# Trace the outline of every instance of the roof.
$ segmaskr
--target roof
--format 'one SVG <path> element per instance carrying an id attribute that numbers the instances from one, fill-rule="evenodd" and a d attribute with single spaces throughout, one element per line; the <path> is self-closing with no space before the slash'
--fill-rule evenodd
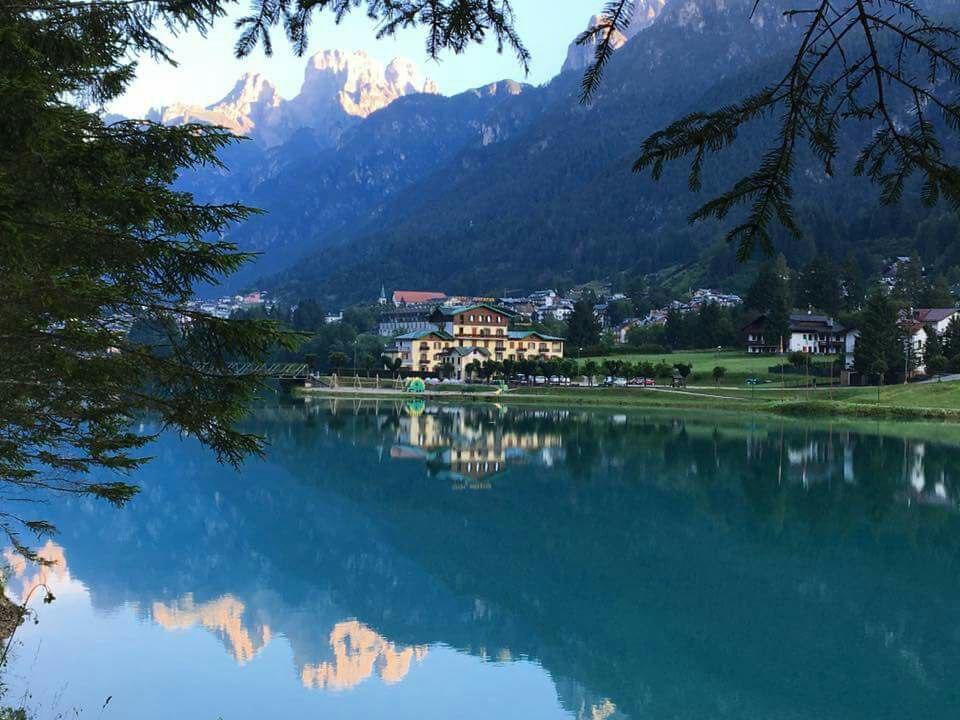
<path id="1" fill-rule="evenodd" d="M 926 336 L 926 332 L 923 324 L 912 320 L 908 320 L 900 323 L 900 327 L 911 336 L 919 335 L 922 331 Z"/>
<path id="2" fill-rule="evenodd" d="M 949 318 L 958 311 L 956 308 L 920 308 L 915 311 L 917 321 L 924 324 L 931 323 L 940 322 Z"/>
<path id="3" fill-rule="evenodd" d="M 827 331 L 837 333 L 845 332 L 845 328 L 833 318 L 827 315 L 802 312 L 804 313 L 791 313 L 789 317 L 789 328 L 791 332 L 816 331 Z M 765 325 L 769 320 L 769 313 L 761 313 L 748 322 L 741 326 L 741 330 L 747 330 L 753 327 Z"/>
<path id="4" fill-rule="evenodd" d="M 474 304 L 458 306 L 442 307 L 436 309 L 442 314 L 446 316 L 452 316 L 480 308 L 485 308 L 509 317 L 516 315 L 512 311 L 486 303 L 476 303 Z"/>
<path id="5" fill-rule="evenodd" d="M 454 340 L 453 336 L 445 331 L 438 329 L 422 329 L 396 336 L 395 340 L 401 341 L 404 340 L 417 340 L 432 335 L 444 340 Z"/>
<path id="6" fill-rule="evenodd" d="M 535 330 L 521 330 L 519 331 L 508 331 L 508 338 L 516 340 L 523 339 L 532 336 L 538 337 L 544 340 L 555 341 L 565 341 L 564 338 L 545 334 Z"/>
<path id="7" fill-rule="evenodd" d="M 408 304 L 424 302 L 431 300 L 441 300 L 447 297 L 445 293 L 436 291 L 419 291 L 397 290 L 393 294 L 393 302 L 399 304 Z"/>

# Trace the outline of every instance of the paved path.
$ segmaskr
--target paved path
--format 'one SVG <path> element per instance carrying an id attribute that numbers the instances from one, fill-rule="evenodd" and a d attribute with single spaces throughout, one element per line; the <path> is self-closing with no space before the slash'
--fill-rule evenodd
<path id="1" fill-rule="evenodd" d="M 938 382 L 954 382 L 960 380 L 960 373 L 954 373 L 952 374 L 947 374 L 943 375 L 939 378 L 933 378 L 921 381 L 916 384 L 924 384 Z"/>

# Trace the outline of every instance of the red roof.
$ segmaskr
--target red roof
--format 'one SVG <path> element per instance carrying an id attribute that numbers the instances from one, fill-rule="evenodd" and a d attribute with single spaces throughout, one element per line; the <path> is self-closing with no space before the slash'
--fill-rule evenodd
<path id="1" fill-rule="evenodd" d="M 916 319 L 921 323 L 933 323 L 942 321 L 947 319 L 957 312 L 955 308 L 922 308 L 916 310 Z"/>
<path id="2" fill-rule="evenodd" d="M 432 300 L 441 300 L 447 298 L 446 294 L 441 292 L 421 291 L 410 291 L 398 290 L 393 292 L 393 302 L 396 304 L 410 304 L 426 302 Z"/>

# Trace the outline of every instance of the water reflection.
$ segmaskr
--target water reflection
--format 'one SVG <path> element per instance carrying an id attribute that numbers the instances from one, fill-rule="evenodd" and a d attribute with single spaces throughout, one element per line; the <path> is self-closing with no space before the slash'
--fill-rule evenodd
<path id="1" fill-rule="evenodd" d="M 251 464 L 241 478 L 215 464 L 192 444 L 167 437 L 157 445 L 157 460 L 142 474 L 143 494 L 122 513 L 80 502 L 58 510 L 63 544 L 44 548 L 59 559 L 45 577 L 52 584 L 77 577 L 100 614 L 125 608 L 174 639 L 198 632 L 217 637 L 237 667 L 265 684 L 275 647 L 289 647 L 291 665 L 268 691 L 295 704 L 341 697 L 331 716 L 436 717 L 443 688 L 462 682 L 442 712 L 457 717 L 694 718 L 725 716 L 793 718 L 953 718 L 960 696 L 953 678 L 960 661 L 960 562 L 960 448 L 947 428 L 856 428 L 739 418 L 717 420 L 661 414 L 465 406 L 313 402 L 263 408 L 251 426 L 272 441 L 268 460 Z M 14 570 L 22 589 L 38 570 L 22 564 Z M 501 672 L 493 689 L 481 690 L 485 669 Z M 182 674 L 209 672 L 183 656 Z M 103 652 L 116 651 L 123 638 L 105 637 Z M 131 631 L 135 642 L 158 643 L 149 633 Z M 231 717 L 257 716 L 239 703 Z M 225 678 L 205 691 L 227 694 Z M 431 692 L 400 692 L 427 684 Z M 392 696 L 364 695 L 378 687 Z"/>
<path id="2" fill-rule="evenodd" d="M 563 442 L 559 433 L 522 431 L 500 421 L 507 411 L 498 407 L 479 412 L 456 406 L 436 405 L 427 406 L 423 401 L 404 403 L 395 420 L 382 426 L 396 425 L 395 441 L 390 450 L 390 456 L 395 459 L 412 459 L 424 462 L 431 475 L 449 481 L 453 489 L 483 490 L 491 488 L 490 480 L 504 471 L 509 463 L 541 462 L 549 465 L 563 457 L 559 450 Z M 336 411 L 336 401 L 331 401 L 331 412 Z"/>

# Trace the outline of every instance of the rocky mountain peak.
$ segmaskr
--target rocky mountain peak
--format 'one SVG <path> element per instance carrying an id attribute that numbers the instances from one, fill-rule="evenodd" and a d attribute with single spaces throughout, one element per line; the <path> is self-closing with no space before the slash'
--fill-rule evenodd
<path id="1" fill-rule="evenodd" d="M 283 102 L 275 86 L 260 73 L 243 73 L 229 93 L 223 99 L 207 108 L 222 107 L 228 105 L 249 110 L 254 106 L 260 104 L 266 104 L 272 106 L 276 106 Z"/>
<path id="2" fill-rule="evenodd" d="M 331 103 L 349 116 L 365 117 L 405 95 L 417 93 L 438 93 L 437 85 L 423 76 L 414 62 L 401 58 L 395 58 L 386 67 L 363 51 L 346 52 L 341 50 L 324 50 L 311 57 L 307 64 L 301 93 L 289 103 L 298 120 L 308 124 L 312 113 L 329 113 Z"/>
<path id="3" fill-rule="evenodd" d="M 639 32 L 652 24 L 660 14 L 667 0 L 637 0 L 633 17 L 626 33 L 615 32 L 612 41 L 615 49 L 619 49 L 633 38 Z M 595 41 L 579 46 L 574 40 L 568 48 L 567 57 L 562 67 L 562 72 L 574 70 L 579 71 L 583 70 L 593 61 L 596 45 Z M 587 24 L 586 29 L 594 27 L 600 22 L 600 15 L 594 15 Z"/>
<path id="4" fill-rule="evenodd" d="M 325 50 L 317 53 L 308 60 L 300 93 L 289 101 L 282 98 L 273 84 L 259 73 L 244 73 L 221 100 L 206 106 L 177 103 L 150 111 L 149 117 L 167 124 L 195 122 L 221 125 L 238 134 L 249 135 L 269 146 L 281 143 L 299 128 L 313 128 L 322 143 L 335 144 L 348 125 L 388 105 L 399 97 L 416 93 L 439 93 L 436 84 L 424 76 L 415 63 L 403 58 L 395 58 L 386 67 L 363 51 Z"/>

